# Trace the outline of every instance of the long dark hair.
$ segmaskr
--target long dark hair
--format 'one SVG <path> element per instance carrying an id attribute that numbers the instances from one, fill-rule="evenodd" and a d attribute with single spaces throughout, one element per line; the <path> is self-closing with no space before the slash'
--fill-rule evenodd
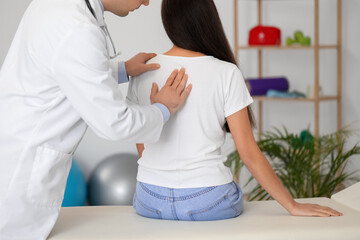
<path id="1" fill-rule="evenodd" d="M 229 62 L 237 65 L 235 58 L 227 39 L 219 16 L 213 0 L 163 0 L 162 5 L 162 19 L 165 30 L 168 36 L 174 45 L 178 47 L 212 56 L 221 60 Z M 250 124 L 253 128 L 255 124 L 252 111 L 250 106 L 247 106 Z M 226 121 L 225 126 L 226 131 L 230 131 Z"/>

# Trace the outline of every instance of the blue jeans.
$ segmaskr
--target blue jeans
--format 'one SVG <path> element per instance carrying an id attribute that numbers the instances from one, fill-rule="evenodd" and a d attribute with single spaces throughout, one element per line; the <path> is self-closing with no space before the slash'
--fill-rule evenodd
<path id="1" fill-rule="evenodd" d="M 136 191 L 133 201 L 133 207 L 139 215 L 150 218 L 174 220 L 195 221 L 205 221 L 225 219 L 236 217 L 242 213 L 243 209 L 243 202 L 242 193 L 240 187 L 234 182 L 218 186 L 195 188 L 175 189 L 157 186 L 140 182 L 137 182 Z"/>

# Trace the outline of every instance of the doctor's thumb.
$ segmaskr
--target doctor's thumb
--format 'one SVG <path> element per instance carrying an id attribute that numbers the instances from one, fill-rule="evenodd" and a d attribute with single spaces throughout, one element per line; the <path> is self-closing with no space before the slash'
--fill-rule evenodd
<path id="1" fill-rule="evenodd" d="M 155 101 L 155 95 L 157 95 L 158 91 L 158 85 L 155 83 L 153 83 L 152 86 L 150 100 L 151 98 L 152 105 Z"/>

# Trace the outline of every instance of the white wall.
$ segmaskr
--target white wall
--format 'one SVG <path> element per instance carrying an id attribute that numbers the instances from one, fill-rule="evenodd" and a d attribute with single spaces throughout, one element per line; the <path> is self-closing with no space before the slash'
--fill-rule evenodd
<path id="1" fill-rule="evenodd" d="M 142 7 L 137 11 L 124 18 L 118 18 L 111 14 L 106 13 L 106 19 L 117 47 L 123 53 L 119 59 L 126 60 L 140 51 L 161 53 L 172 47 L 163 29 L 160 16 L 161 0 L 152 0 L 149 7 Z M 360 87 L 360 45 L 360 29 L 357 25 L 360 20 L 360 0 L 345 0 L 343 4 L 343 111 L 343 125 L 353 124 L 353 128 L 360 129 L 360 98 L 357 91 Z M 312 83 L 314 75 L 313 66 L 313 51 L 269 51 L 264 53 L 264 75 L 286 75 L 291 82 L 290 88 L 305 92 L 306 86 Z M 264 23 L 281 27 L 283 40 L 297 29 L 301 29 L 306 35 L 310 35 L 313 40 L 313 1 L 287 0 L 289 1 L 264 1 Z M 308 127 L 313 130 L 313 105 L 309 103 L 296 103 L 268 102 L 264 104 L 264 129 L 269 130 L 274 126 L 278 127 L 285 126 L 292 131 L 298 132 Z M 116 143 L 103 140 L 95 136 L 93 132 L 89 130 L 79 147 L 75 156 L 84 169 L 87 177 L 96 164 L 107 156 L 118 152 L 137 153 L 134 144 L 121 142 Z M 31 0 L 18 0 L 14 1 L 0 1 L 0 65 L 2 64 L 21 17 Z M 330 44 L 336 42 L 336 0 L 322 0 L 320 6 L 320 43 Z M 320 55 L 321 65 L 321 85 L 325 94 L 335 94 L 336 55 L 334 50 L 323 50 Z M 240 25 L 240 43 L 246 43 L 248 30 L 256 24 L 256 1 L 239 1 Z M 233 43 L 233 0 L 215 0 L 227 35 L 231 44 Z M 328 133 L 336 130 L 336 103 L 321 103 L 321 133 Z M 256 76 L 256 53 L 241 51 L 239 55 L 241 68 L 247 77 Z M 350 165 L 351 169 L 360 169 L 360 157 L 356 157 Z M 230 152 L 233 148 L 231 139 L 224 148 L 225 152 Z M 352 138 L 350 144 L 354 144 L 359 141 L 359 136 Z M 126 94 L 126 84 L 120 88 Z M 256 103 L 253 108 L 256 114 Z"/>

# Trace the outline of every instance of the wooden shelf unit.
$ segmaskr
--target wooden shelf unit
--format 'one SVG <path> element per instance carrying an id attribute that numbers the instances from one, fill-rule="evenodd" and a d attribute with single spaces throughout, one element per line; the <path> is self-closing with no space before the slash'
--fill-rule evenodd
<path id="1" fill-rule="evenodd" d="M 314 51 L 314 98 L 309 99 L 307 98 L 270 98 L 263 96 L 255 96 L 254 98 L 258 103 L 258 126 L 259 140 L 263 131 L 263 102 L 268 101 L 304 102 L 310 102 L 314 104 L 314 119 L 315 123 L 314 134 L 317 138 L 319 135 L 319 117 L 320 102 L 325 101 L 336 101 L 337 105 L 337 130 L 340 130 L 342 125 L 341 113 L 342 97 L 342 63 L 341 65 L 342 58 L 341 54 L 342 44 L 342 38 L 341 33 L 342 29 L 341 14 L 341 0 L 337 0 L 337 43 L 330 45 L 321 45 L 319 42 L 319 0 L 314 0 L 314 44 L 311 46 L 243 46 L 239 45 L 238 36 L 238 0 L 233 0 L 234 6 L 234 48 L 236 61 L 238 61 L 239 50 L 257 50 L 258 59 L 258 76 L 259 78 L 263 77 L 263 51 L 274 50 L 310 50 Z M 321 49 L 334 49 L 337 53 L 337 92 L 335 96 L 319 96 L 319 83 L 320 79 L 319 74 L 319 67 L 320 63 L 319 58 L 319 53 Z M 257 7 L 258 25 L 262 24 L 262 0 L 257 0 Z"/>

